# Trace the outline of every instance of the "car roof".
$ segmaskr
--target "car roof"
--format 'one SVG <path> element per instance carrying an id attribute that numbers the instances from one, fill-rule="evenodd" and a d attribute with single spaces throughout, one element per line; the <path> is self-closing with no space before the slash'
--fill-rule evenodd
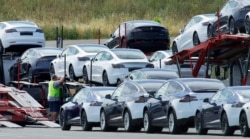
<path id="1" fill-rule="evenodd" d="M 158 22 L 153 21 L 149 20 L 130 20 L 132 21 L 127 21 L 123 23 L 129 23 L 134 25 L 135 26 L 141 26 L 150 25 L 161 26 L 162 28 L 162 25 Z"/>
<path id="2" fill-rule="evenodd" d="M 196 81 L 208 81 L 221 82 L 221 81 L 217 79 L 205 78 L 198 78 L 192 77 L 194 78 L 179 78 L 171 79 L 169 80 L 174 80 L 182 82 Z"/>
<path id="3" fill-rule="evenodd" d="M 5 21 L 0 23 L 3 23 L 10 26 L 36 26 L 37 28 L 37 24 L 33 23 L 35 22 L 27 21 L 23 21 L 19 20 L 21 21 Z"/>
<path id="4" fill-rule="evenodd" d="M 105 47 L 109 48 L 105 45 L 101 44 L 77 44 L 73 45 L 69 45 L 72 46 L 85 47 L 93 46 L 94 47 Z"/>
<path id="5" fill-rule="evenodd" d="M 112 51 L 138 51 L 142 52 L 142 51 L 138 49 L 128 48 L 117 48 L 113 49 L 109 49 Z"/>

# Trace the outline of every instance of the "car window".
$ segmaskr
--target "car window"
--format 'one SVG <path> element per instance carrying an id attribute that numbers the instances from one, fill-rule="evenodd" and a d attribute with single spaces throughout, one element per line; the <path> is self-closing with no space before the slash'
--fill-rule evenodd
<path id="1" fill-rule="evenodd" d="M 233 93 L 230 91 L 226 89 L 223 89 L 221 92 L 221 94 L 219 98 L 220 101 L 224 101 L 232 97 L 233 97 Z"/>
<path id="2" fill-rule="evenodd" d="M 83 101 L 87 99 L 87 94 L 88 96 L 89 90 L 87 89 L 82 89 L 73 97 L 72 102 L 77 102 L 79 104 L 83 102 Z"/>
<path id="3" fill-rule="evenodd" d="M 104 52 L 101 57 L 100 60 L 103 61 L 108 61 L 113 59 L 112 55 L 108 52 Z"/>
<path id="4" fill-rule="evenodd" d="M 104 52 L 100 52 L 95 56 L 94 61 L 100 61 L 102 58 L 102 56 Z"/>
<path id="5" fill-rule="evenodd" d="M 183 90 L 181 86 L 182 85 L 180 85 L 176 82 L 171 81 L 168 86 L 167 93 L 168 94 L 172 94 L 177 93 Z"/>
<path id="6" fill-rule="evenodd" d="M 194 18 L 192 18 L 186 25 L 184 31 L 186 30 L 194 25 Z"/>
<path id="7" fill-rule="evenodd" d="M 194 20 L 195 24 L 200 23 L 198 22 L 202 21 L 202 18 L 198 16 L 197 16 L 193 18 L 195 19 Z"/>
<path id="8" fill-rule="evenodd" d="M 229 8 L 229 2 L 225 3 L 225 4 L 221 9 L 220 13 L 226 13 L 226 12 Z"/>
<path id="9" fill-rule="evenodd" d="M 220 90 L 211 98 L 210 103 L 214 103 L 218 101 L 221 95 L 221 90 Z"/>
<path id="10" fill-rule="evenodd" d="M 138 91 L 138 89 L 134 84 L 128 83 L 127 82 L 122 91 L 121 97 L 122 96 L 128 96 L 134 93 L 137 93 Z"/>
<path id="11" fill-rule="evenodd" d="M 166 83 L 160 87 L 156 94 L 155 95 L 156 99 L 157 98 L 161 96 L 163 96 L 167 94 L 167 90 L 168 88 L 169 82 Z"/>
<path id="12" fill-rule="evenodd" d="M 132 80 L 145 79 L 146 78 L 142 72 L 138 71 L 134 71 L 130 74 L 129 78 Z"/>
<path id="13" fill-rule="evenodd" d="M 124 51 L 113 51 L 116 55 L 118 58 L 123 59 L 144 59 L 145 58 L 145 54 L 144 56 L 143 52 L 139 51 L 128 51 L 122 50 Z"/>
<path id="14" fill-rule="evenodd" d="M 31 50 L 27 50 L 22 54 L 21 59 L 22 60 L 27 58 L 30 51 Z"/>
<path id="15" fill-rule="evenodd" d="M 75 49 L 77 48 L 71 47 L 70 46 L 68 53 L 67 57 L 68 56 L 72 56 L 75 55 L 79 53 L 79 50 Z"/>
<path id="16" fill-rule="evenodd" d="M 124 84 L 122 84 L 118 87 L 116 89 L 112 95 L 112 97 L 110 98 L 115 99 L 117 97 L 121 96 L 122 91 L 125 86 L 125 82 Z"/>
<path id="17" fill-rule="evenodd" d="M 64 55 L 68 56 L 68 52 L 69 48 L 65 48 L 61 54 L 61 56 L 66 56 Z"/>
<path id="18" fill-rule="evenodd" d="M 7 26 L 5 24 L 1 23 L 0 24 L 0 30 L 5 28 Z"/>

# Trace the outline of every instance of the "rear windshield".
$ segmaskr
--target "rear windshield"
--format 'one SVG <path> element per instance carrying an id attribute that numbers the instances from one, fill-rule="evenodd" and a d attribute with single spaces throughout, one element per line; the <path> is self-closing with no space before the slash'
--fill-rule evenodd
<path id="1" fill-rule="evenodd" d="M 118 58 L 123 59 L 144 59 L 145 57 L 145 56 L 142 52 L 138 51 L 113 51 L 117 56 Z"/>
<path id="2" fill-rule="evenodd" d="M 37 25 L 31 22 L 19 21 L 9 21 L 8 23 L 12 25 L 20 25 L 18 24 L 25 25 L 26 24 L 27 25 L 31 25 L 35 26 Z"/>
<path id="3" fill-rule="evenodd" d="M 40 55 L 56 55 L 60 53 L 62 51 L 60 50 L 53 49 L 50 49 L 46 50 L 40 50 L 38 51 L 42 54 Z"/>
<path id="4" fill-rule="evenodd" d="M 210 81 L 204 80 L 205 81 L 200 80 L 196 80 L 190 81 L 190 80 L 187 82 L 186 83 L 193 92 L 211 92 L 209 91 L 213 92 L 225 87 L 225 85 L 221 82 L 214 81 Z"/>
<path id="5" fill-rule="evenodd" d="M 90 46 L 80 46 L 80 48 L 84 51 L 88 53 L 97 53 L 103 50 L 106 50 L 108 48 L 104 47 Z"/>

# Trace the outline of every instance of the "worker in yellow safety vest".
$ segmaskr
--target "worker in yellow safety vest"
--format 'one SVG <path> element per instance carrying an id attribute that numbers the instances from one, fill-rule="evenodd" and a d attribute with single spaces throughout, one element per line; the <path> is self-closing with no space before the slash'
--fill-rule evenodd
<path id="1" fill-rule="evenodd" d="M 52 75 L 51 80 L 49 83 L 48 88 L 48 99 L 49 107 L 51 118 L 52 121 L 56 122 L 57 117 L 60 107 L 60 101 L 61 97 L 62 93 L 61 95 L 61 90 L 60 86 L 64 81 L 64 77 L 62 77 L 60 78 L 55 75 Z"/>

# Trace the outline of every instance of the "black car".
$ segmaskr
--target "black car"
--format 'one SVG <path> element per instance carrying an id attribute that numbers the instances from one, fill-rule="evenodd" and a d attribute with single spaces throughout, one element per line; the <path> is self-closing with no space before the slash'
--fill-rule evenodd
<path id="1" fill-rule="evenodd" d="M 61 49 L 60 48 L 52 47 L 44 47 L 42 48 L 31 48 L 26 50 L 21 56 L 21 57 L 16 60 L 16 61 L 9 69 L 10 80 L 12 81 L 17 80 L 27 80 L 30 82 L 36 82 L 40 80 L 49 80 L 50 78 L 49 69 L 50 63 L 61 51 Z"/>
<path id="2" fill-rule="evenodd" d="M 223 35 L 224 33 L 231 34 L 242 33 L 246 33 L 245 27 L 244 24 L 245 15 L 250 11 L 250 1 L 248 0 L 228 0 L 221 9 L 217 16 L 219 17 L 213 22 L 208 25 L 208 32 L 207 30 L 208 37 L 212 37 L 217 35 L 219 31 L 220 31 Z M 218 20 L 219 22 L 219 30 L 218 29 Z"/>
<path id="3" fill-rule="evenodd" d="M 160 23 L 148 20 L 132 20 L 134 21 L 129 21 L 121 23 L 114 33 L 110 35 L 110 39 L 107 40 L 104 44 L 108 46 L 110 48 L 122 47 L 126 47 L 138 49 L 142 50 L 145 54 L 154 52 L 158 50 L 165 50 L 169 49 L 170 40 L 169 33 L 168 29 L 167 29 L 160 24 Z"/>
<path id="4" fill-rule="evenodd" d="M 214 96 L 210 98 L 204 99 L 204 103 L 200 109 L 196 112 L 195 120 L 195 124 L 196 132 L 199 134 L 207 134 L 208 130 L 221 130 L 224 136 L 230 136 L 234 134 L 235 130 L 238 130 L 240 125 L 239 120 L 240 115 L 242 107 L 245 103 L 249 102 L 250 98 L 250 86 L 230 86 L 217 91 L 217 92 Z"/>
<path id="5" fill-rule="evenodd" d="M 134 80 L 151 79 L 168 80 L 168 79 L 179 78 L 179 76 L 177 72 L 173 70 L 160 69 L 150 68 L 143 68 L 141 69 L 140 69 L 132 71 L 126 75 L 125 76 L 123 79 L 120 79 L 121 82 L 125 80 Z"/>
<path id="6" fill-rule="evenodd" d="M 128 80 L 119 85 L 116 89 L 112 94 L 110 97 L 110 95 L 106 96 L 107 100 L 103 102 L 100 112 L 100 126 L 102 131 L 109 131 L 113 130 L 113 131 L 120 127 L 124 127 L 125 131 L 130 132 L 136 131 L 140 131 L 142 126 L 143 120 L 142 121 L 143 115 L 143 108 L 147 101 L 157 90 L 157 89 L 166 81 L 162 80 L 144 79 L 146 80 L 138 80 L 134 81 L 132 80 Z"/>

